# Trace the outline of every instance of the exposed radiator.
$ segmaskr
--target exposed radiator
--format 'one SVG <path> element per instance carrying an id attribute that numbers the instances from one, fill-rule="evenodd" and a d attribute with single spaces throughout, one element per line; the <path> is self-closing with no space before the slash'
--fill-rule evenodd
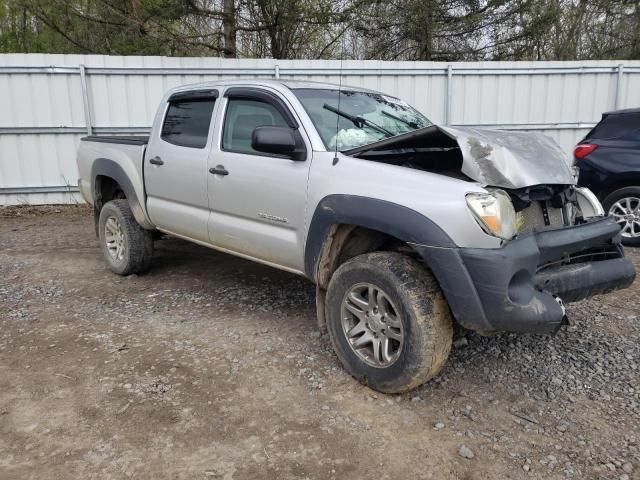
<path id="1" fill-rule="evenodd" d="M 519 214 L 521 216 L 519 233 L 522 234 L 531 232 L 535 230 L 538 231 L 550 228 L 556 228 L 564 225 L 564 216 L 561 208 L 555 208 L 549 205 L 547 207 L 548 225 L 545 221 L 545 217 L 543 211 L 543 202 L 538 202 L 534 201 L 526 208 L 522 210 Z"/>

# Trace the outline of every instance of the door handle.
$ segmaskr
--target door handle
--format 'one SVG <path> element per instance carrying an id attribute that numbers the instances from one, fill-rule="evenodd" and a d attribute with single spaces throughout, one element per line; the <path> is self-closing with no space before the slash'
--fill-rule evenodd
<path id="1" fill-rule="evenodd" d="M 212 174 L 224 176 L 228 175 L 229 173 L 225 168 L 223 165 L 218 165 L 214 168 L 210 168 L 209 171 Z"/>
<path id="2" fill-rule="evenodd" d="M 154 165 L 158 165 L 159 166 L 164 164 L 163 160 L 158 156 L 155 157 L 149 160 L 150 163 Z"/>

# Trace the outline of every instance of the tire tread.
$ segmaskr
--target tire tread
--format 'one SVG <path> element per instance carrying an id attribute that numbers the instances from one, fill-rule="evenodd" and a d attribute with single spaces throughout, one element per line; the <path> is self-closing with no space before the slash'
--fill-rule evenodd
<path id="1" fill-rule="evenodd" d="M 357 379 L 375 389 L 387 393 L 399 393 L 409 391 L 426 382 L 439 373 L 445 364 L 451 348 L 453 332 L 453 324 L 449 308 L 436 280 L 431 273 L 423 264 L 408 256 L 395 252 L 373 252 L 358 256 L 346 262 L 337 269 L 330 282 L 325 307 L 328 322 L 340 322 L 331 313 L 332 309 L 328 302 L 337 301 L 339 279 L 347 272 L 356 269 L 374 270 L 380 272 L 388 272 L 394 280 L 399 295 L 406 303 L 405 307 L 412 311 L 415 321 L 420 327 L 421 334 L 405 341 L 417 342 L 411 350 L 419 353 L 397 378 L 378 383 L 374 380 L 356 372 L 349 364 L 349 360 L 341 350 L 336 336 L 340 331 L 336 325 L 327 325 L 331 342 L 340 360 Z"/>
<path id="2" fill-rule="evenodd" d="M 152 232 L 141 227 L 136 220 L 126 199 L 116 199 L 108 202 L 104 205 L 100 213 L 99 231 L 101 248 L 109 266 L 116 273 L 120 275 L 125 276 L 136 273 L 141 273 L 149 269 L 153 255 L 153 236 Z M 127 260 L 121 268 L 113 264 L 106 250 L 105 242 L 103 237 L 104 233 L 104 225 L 107 216 L 110 210 L 114 210 L 114 212 L 119 218 L 121 228 L 125 229 L 125 234 L 127 238 Z"/>

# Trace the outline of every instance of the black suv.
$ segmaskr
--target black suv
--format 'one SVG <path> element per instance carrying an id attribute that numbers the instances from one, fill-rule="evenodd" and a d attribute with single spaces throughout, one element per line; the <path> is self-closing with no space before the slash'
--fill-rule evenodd
<path id="1" fill-rule="evenodd" d="M 578 184 L 593 191 L 601 201 L 606 212 L 615 218 L 622 228 L 623 243 L 635 246 L 640 245 L 640 108 L 614 111 L 604 113 L 601 120 L 574 149 L 575 164 L 579 169 Z"/>

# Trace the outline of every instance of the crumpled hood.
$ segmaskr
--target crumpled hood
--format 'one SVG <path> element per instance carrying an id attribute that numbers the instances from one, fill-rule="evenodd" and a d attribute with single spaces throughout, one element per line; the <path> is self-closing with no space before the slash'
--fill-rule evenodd
<path id="1" fill-rule="evenodd" d="M 485 186 L 490 186 L 514 189 L 543 184 L 575 184 L 567 157 L 554 140 L 542 134 L 526 132 L 464 127 L 442 127 L 433 125 L 427 127 L 343 152 L 347 155 L 357 156 L 366 152 L 410 148 L 460 148 L 463 160 L 461 170 L 465 175 Z"/>
<path id="2" fill-rule="evenodd" d="M 519 188 L 541 184 L 574 184 L 573 176 L 565 154 L 553 139 L 545 135 L 536 133 L 463 127 L 438 127 L 456 139 L 463 155 L 462 172 L 469 177 L 485 185 L 507 188 Z"/>

